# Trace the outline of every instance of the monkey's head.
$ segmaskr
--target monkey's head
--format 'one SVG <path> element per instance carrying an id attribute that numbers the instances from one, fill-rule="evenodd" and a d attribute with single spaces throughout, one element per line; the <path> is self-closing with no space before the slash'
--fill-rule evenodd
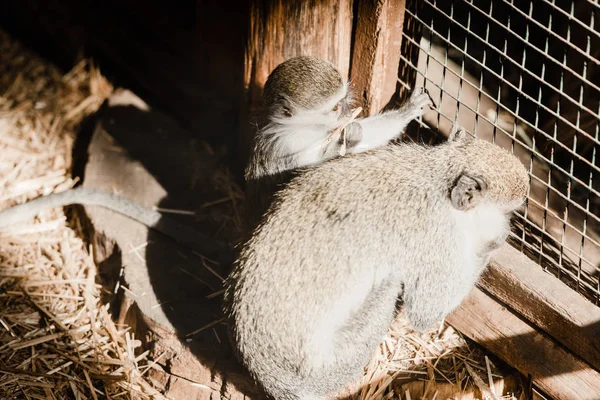
<path id="1" fill-rule="evenodd" d="M 460 210 L 469 210 L 483 202 L 493 203 L 507 213 L 514 211 L 522 205 L 527 195 L 529 184 L 529 176 L 525 167 L 518 158 L 506 150 L 492 143 L 473 137 L 464 130 L 455 128 L 448 139 L 448 145 L 452 147 L 451 153 L 453 168 L 448 172 L 452 175 L 450 180 L 453 184 L 450 189 L 450 198 L 454 207 Z"/>
<path id="2" fill-rule="evenodd" d="M 301 56 L 287 60 L 275 68 L 269 76 L 265 85 L 263 93 L 263 103 L 270 115 L 279 118 L 290 118 L 304 111 L 323 114 L 337 119 L 351 115 L 351 111 L 347 96 L 347 86 L 340 73 L 331 63 L 318 58 L 306 56 Z"/>

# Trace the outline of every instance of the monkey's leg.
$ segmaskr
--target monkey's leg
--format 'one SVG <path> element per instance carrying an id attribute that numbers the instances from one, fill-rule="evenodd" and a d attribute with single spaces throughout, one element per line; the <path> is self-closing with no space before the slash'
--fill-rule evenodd
<path id="1" fill-rule="evenodd" d="M 477 256 L 473 258 L 462 258 L 454 259 L 450 257 L 445 260 L 440 260 L 436 262 L 424 263 L 406 268 L 415 271 L 426 271 L 425 273 L 420 272 L 405 282 L 405 291 L 403 295 L 403 309 L 414 330 L 422 332 L 432 328 L 461 303 L 471 290 L 484 266 L 485 258 Z"/>
<path id="2" fill-rule="evenodd" d="M 396 110 L 389 111 L 370 117 L 359 120 L 350 125 L 358 125 L 359 132 L 349 132 L 348 143 L 348 151 L 354 153 L 364 152 L 384 145 L 393 139 L 401 135 L 409 123 L 413 120 L 423 115 L 427 106 L 434 106 L 429 93 L 423 88 L 415 90 L 406 104 Z M 351 137 L 357 137 L 360 132 L 360 139 L 356 143 L 352 143 Z"/>
<path id="3" fill-rule="evenodd" d="M 363 350 L 363 356 L 370 358 L 376 347 L 384 337 L 395 315 L 397 299 L 401 294 L 401 286 L 399 282 L 390 280 L 384 282 L 379 286 L 373 288 L 359 309 L 354 313 L 343 327 L 338 332 L 338 337 L 336 340 L 336 356 L 343 355 L 349 348 L 356 347 L 350 352 L 355 353 L 355 350 Z"/>
<path id="4" fill-rule="evenodd" d="M 335 335 L 334 351 L 335 363 L 327 367 L 325 371 L 319 371 L 312 377 L 313 381 L 312 385 L 322 394 L 331 394 L 342 389 L 339 384 L 348 384 L 360 376 L 387 332 L 395 314 L 397 300 L 401 292 L 401 285 L 394 281 L 386 281 L 379 286 L 373 288 L 360 307 L 351 315 L 343 326 L 339 328 Z"/>

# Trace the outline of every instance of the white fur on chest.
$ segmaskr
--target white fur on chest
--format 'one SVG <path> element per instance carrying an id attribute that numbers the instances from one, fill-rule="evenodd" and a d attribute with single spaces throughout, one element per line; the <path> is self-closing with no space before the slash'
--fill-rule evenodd
<path id="1" fill-rule="evenodd" d="M 462 232 L 465 232 L 466 245 L 468 250 L 478 252 L 492 242 L 497 242 L 504 239 L 509 232 L 509 218 L 499 207 L 492 205 L 483 203 L 468 211 L 463 211 L 453 210 L 455 219 Z"/>
<path id="2" fill-rule="evenodd" d="M 310 165 L 321 161 L 322 157 L 322 153 L 329 135 L 329 131 L 337 126 L 338 120 L 329 116 L 307 111 L 303 111 L 287 119 L 274 119 L 276 124 L 268 127 L 263 134 L 272 135 L 271 139 L 277 143 L 275 150 L 274 159 L 289 157 L 294 157 L 296 166 L 301 166 Z"/>

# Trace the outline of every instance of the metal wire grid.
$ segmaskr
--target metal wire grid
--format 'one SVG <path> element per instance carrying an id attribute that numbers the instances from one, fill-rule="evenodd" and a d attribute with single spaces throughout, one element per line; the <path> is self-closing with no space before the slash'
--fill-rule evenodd
<path id="1" fill-rule="evenodd" d="M 437 103 L 437 114 L 423 118 L 430 127 L 447 132 L 456 120 L 470 132 L 511 150 L 530 168 L 531 188 L 524 210 L 515 214 L 511 243 L 540 265 L 596 304 L 600 303 L 600 170 L 597 154 L 600 143 L 600 3 L 592 0 L 417 0 L 407 6 L 399 82 L 405 87 L 426 86 Z"/>

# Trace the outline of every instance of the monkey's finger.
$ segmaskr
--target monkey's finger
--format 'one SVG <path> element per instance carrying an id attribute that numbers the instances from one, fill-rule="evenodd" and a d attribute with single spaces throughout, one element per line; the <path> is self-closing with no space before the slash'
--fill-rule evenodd
<path id="1" fill-rule="evenodd" d="M 459 138 L 464 137 L 467 133 L 464 127 L 459 124 L 458 122 L 454 122 L 452 126 L 451 131 L 448 137 L 448 141 L 453 141 Z"/>
<path id="2" fill-rule="evenodd" d="M 437 109 L 437 106 L 430 93 L 424 86 L 423 89 L 424 93 L 426 93 L 429 98 L 430 101 L 432 105 L 431 109 Z"/>

